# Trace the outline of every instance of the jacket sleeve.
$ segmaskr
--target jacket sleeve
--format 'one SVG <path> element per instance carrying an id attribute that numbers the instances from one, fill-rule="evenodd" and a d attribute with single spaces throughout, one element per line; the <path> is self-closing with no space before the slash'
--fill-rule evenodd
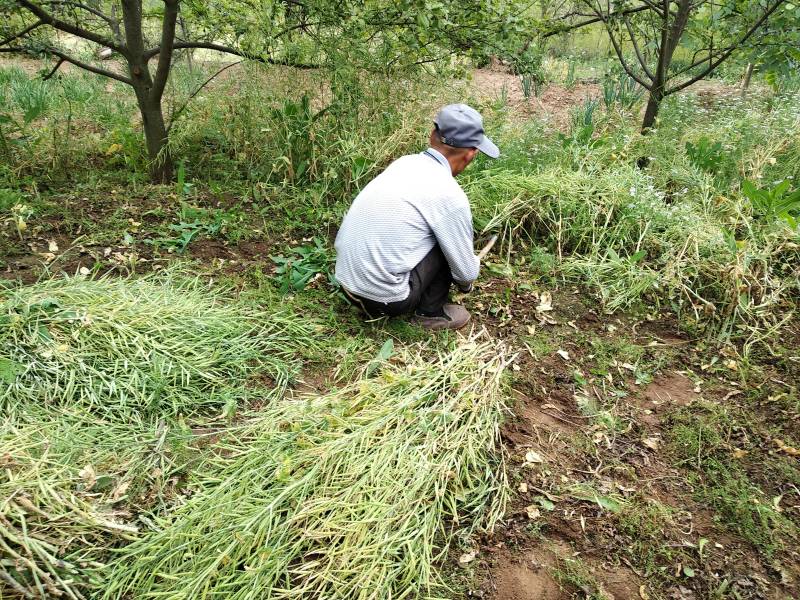
<path id="1" fill-rule="evenodd" d="M 478 278 L 480 259 L 474 254 L 472 216 L 468 204 L 465 208 L 460 207 L 447 213 L 436 223 L 432 226 L 433 232 L 441 249 L 450 267 L 453 279 L 460 284 L 468 284 Z"/>

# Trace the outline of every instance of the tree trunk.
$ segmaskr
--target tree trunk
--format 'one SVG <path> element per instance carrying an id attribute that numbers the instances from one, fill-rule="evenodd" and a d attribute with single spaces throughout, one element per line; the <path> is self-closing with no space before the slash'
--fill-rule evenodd
<path id="1" fill-rule="evenodd" d="M 751 81 L 754 65 L 752 62 L 748 62 L 743 81 L 741 87 L 741 96 L 742 98 L 746 97 L 747 91 L 749 87 Z"/>
<path id="2" fill-rule="evenodd" d="M 646 135 L 652 129 L 659 111 L 661 103 L 663 99 L 663 90 L 658 88 L 654 88 L 649 95 L 641 130 L 641 134 Z"/>
<path id="3" fill-rule="evenodd" d="M 152 183 L 167 183 L 172 181 L 174 174 L 174 163 L 167 144 L 168 135 L 164 120 L 160 102 L 149 101 L 145 107 L 140 104 L 143 126 L 150 163 L 150 172 Z"/>

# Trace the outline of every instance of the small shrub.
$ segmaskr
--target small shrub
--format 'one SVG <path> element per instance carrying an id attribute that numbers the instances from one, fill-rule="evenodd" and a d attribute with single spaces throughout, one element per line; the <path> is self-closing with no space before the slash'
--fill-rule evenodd
<path id="1" fill-rule="evenodd" d="M 724 154 L 721 142 L 713 142 L 705 136 L 698 139 L 696 143 L 689 141 L 686 142 L 685 147 L 686 153 L 691 163 L 699 169 L 712 173 L 716 172 Z"/>

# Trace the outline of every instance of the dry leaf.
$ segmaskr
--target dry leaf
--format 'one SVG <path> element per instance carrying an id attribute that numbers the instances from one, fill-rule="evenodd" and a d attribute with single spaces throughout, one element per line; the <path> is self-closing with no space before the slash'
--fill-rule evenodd
<path id="1" fill-rule="evenodd" d="M 122 482 L 116 486 L 112 493 L 112 500 L 116 501 L 123 497 L 126 493 L 130 485 L 130 482 Z"/>
<path id="2" fill-rule="evenodd" d="M 478 551 L 471 551 L 461 555 L 459 558 L 459 564 L 467 564 L 473 561 L 476 557 Z"/>
<path id="3" fill-rule="evenodd" d="M 550 292 L 542 292 L 540 296 L 540 300 L 538 305 L 535 310 L 540 313 L 552 310 L 552 297 Z"/>
<path id="4" fill-rule="evenodd" d="M 59 248 L 57 244 L 54 240 L 50 240 L 48 243 L 48 248 L 49 252 L 53 253 L 58 252 Z"/>
<path id="5" fill-rule="evenodd" d="M 525 462 L 533 464 L 534 463 L 542 463 L 545 461 L 540 454 L 530 449 L 525 456 Z"/>
<path id="6" fill-rule="evenodd" d="M 521 493 L 527 493 L 528 489 L 527 485 L 525 482 L 521 482 L 518 488 L 518 491 Z"/>
<path id="7" fill-rule="evenodd" d="M 540 517 L 541 513 L 539 509 L 534 505 L 530 505 L 525 507 L 527 515 L 530 520 L 534 520 Z"/>
<path id="8" fill-rule="evenodd" d="M 557 349 L 557 354 L 562 357 L 565 361 L 569 361 L 570 359 L 569 353 L 563 349 L 559 349 L 558 351 Z"/>
<path id="9" fill-rule="evenodd" d="M 79 272 L 80 274 L 85 276 L 90 274 L 91 270 L 84 266 L 81 266 L 79 270 Z"/>
<path id="10" fill-rule="evenodd" d="M 645 585 L 640 585 L 638 592 L 641 599 L 642 600 L 649 600 L 649 595 L 647 594 L 646 587 Z"/>
<path id="11" fill-rule="evenodd" d="M 91 465 L 87 464 L 84 468 L 80 470 L 78 474 L 83 480 L 87 491 L 91 489 L 94 485 L 96 481 L 96 474 L 94 469 Z"/>
<path id="12" fill-rule="evenodd" d="M 649 437 L 642 440 L 643 445 L 652 450 L 657 451 L 660 443 L 660 439 L 656 437 Z"/>
<path id="13" fill-rule="evenodd" d="M 744 457 L 747 453 L 747 451 L 746 450 L 737 448 L 732 453 L 732 457 L 735 459 L 740 459 Z"/>

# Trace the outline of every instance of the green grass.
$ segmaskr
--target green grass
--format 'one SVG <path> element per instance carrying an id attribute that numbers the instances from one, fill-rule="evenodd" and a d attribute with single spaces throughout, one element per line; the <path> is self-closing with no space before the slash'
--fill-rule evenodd
<path id="1" fill-rule="evenodd" d="M 753 426 L 746 414 L 715 404 L 706 403 L 699 409 L 678 411 L 672 416 L 669 433 L 670 446 L 678 461 L 678 465 L 685 468 L 695 489 L 695 498 L 710 508 L 721 525 L 736 532 L 770 558 L 782 552 L 798 532 L 797 525 L 775 507 L 773 498 L 763 485 L 780 486 L 785 482 L 785 478 L 776 478 L 756 485 L 746 469 L 746 460 L 733 458 L 736 444 L 730 440 L 746 427 L 749 431 Z M 769 455 L 764 445 L 754 444 L 752 448 L 738 448 L 758 454 L 752 467 L 757 472 L 769 471 L 797 476 L 797 469 L 787 466 L 783 457 Z M 757 436 L 757 429 L 752 433 Z"/>

